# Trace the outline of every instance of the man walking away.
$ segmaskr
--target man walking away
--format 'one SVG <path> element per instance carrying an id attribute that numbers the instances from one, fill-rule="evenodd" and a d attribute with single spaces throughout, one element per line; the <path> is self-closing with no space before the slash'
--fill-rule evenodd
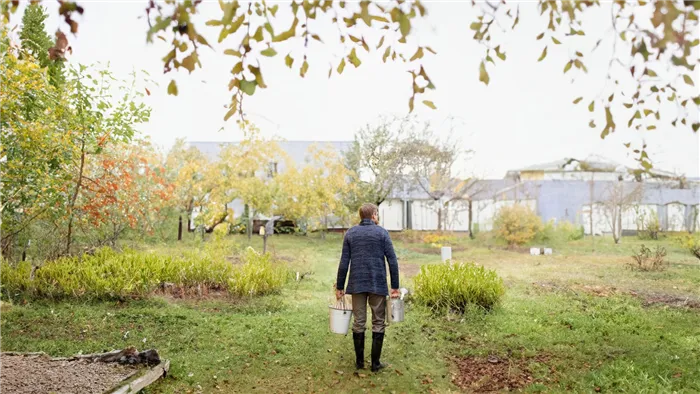
<path id="1" fill-rule="evenodd" d="M 339 300 L 346 293 L 352 295 L 353 323 L 353 338 L 356 357 L 356 369 L 364 369 L 364 350 L 367 309 L 368 303 L 372 312 L 372 335 L 371 368 L 373 373 L 385 367 L 380 361 L 384 337 L 386 308 L 387 284 L 386 262 L 388 262 L 391 280 L 391 298 L 399 298 L 399 272 L 397 260 L 389 234 L 386 230 L 378 225 L 378 208 L 372 204 L 363 204 L 359 211 L 361 221 L 359 225 L 352 228 L 345 235 L 337 277 L 336 296 Z M 350 272 L 346 292 L 344 286 L 349 267 Z"/>

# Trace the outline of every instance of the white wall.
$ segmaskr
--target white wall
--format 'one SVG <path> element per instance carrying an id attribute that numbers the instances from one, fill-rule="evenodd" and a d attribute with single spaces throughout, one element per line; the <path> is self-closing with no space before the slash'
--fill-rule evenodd
<path id="1" fill-rule="evenodd" d="M 468 201 L 464 200 L 457 200 L 450 203 L 448 207 L 448 211 L 446 216 L 445 229 L 451 231 L 468 231 L 469 208 Z"/>
<path id="2" fill-rule="evenodd" d="M 685 231 L 685 205 L 676 203 L 672 203 L 667 205 L 666 204 L 667 216 L 667 222 L 666 231 Z"/>
<path id="3" fill-rule="evenodd" d="M 658 219 L 657 206 L 655 205 L 639 205 L 626 209 L 622 215 L 622 226 L 623 230 L 639 230 L 643 229 L 643 224 L 654 217 Z"/>
<path id="4" fill-rule="evenodd" d="M 379 205 L 378 209 L 379 211 L 380 225 L 390 231 L 399 231 L 403 229 L 403 201 L 396 199 L 392 199 L 390 200 L 386 200 Z"/>
<path id="5" fill-rule="evenodd" d="M 607 219 L 604 208 L 602 204 L 593 204 L 593 234 L 596 235 L 608 234 L 612 233 L 610 221 Z M 591 224 L 590 226 L 591 211 L 590 206 L 583 206 L 581 213 L 581 222 L 584 227 L 584 232 L 587 236 L 591 234 Z"/>
<path id="6" fill-rule="evenodd" d="M 414 200 L 411 207 L 412 219 L 412 230 L 437 230 L 438 218 L 437 212 L 434 208 L 432 200 Z"/>

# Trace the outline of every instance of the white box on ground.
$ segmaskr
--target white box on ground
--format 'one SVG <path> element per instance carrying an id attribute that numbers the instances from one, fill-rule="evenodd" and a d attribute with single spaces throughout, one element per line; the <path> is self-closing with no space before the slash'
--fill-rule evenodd
<path id="1" fill-rule="evenodd" d="M 534 256 L 535 255 L 540 255 L 541 250 L 539 249 L 541 248 L 530 248 L 530 254 Z"/>
<path id="2" fill-rule="evenodd" d="M 552 249 L 550 248 L 545 248 L 544 251 L 544 255 L 552 255 Z"/>
<path id="3" fill-rule="evenodd" d="M 442 247 L 441 250 L 441 257 L 443 262 L 447 261 L 452 259 L 452 252 L 451 247 Z"/>

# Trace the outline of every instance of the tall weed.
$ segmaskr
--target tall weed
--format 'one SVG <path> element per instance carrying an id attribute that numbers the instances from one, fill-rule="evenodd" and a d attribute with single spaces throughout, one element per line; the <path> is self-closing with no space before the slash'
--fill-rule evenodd
<path id="1" fill-rule="evenodd" d="M 448 310 L 464 312 L 475 306 L 486 310 L 490 310 L 499 303 L 505 291 L 502 279 L 497 275 L 495 271 L 486 269 L 473 263 L 444 263 L 440 264 L 422 266 L 420 272 L 414 279 L 416 299 L 420 303 L 436 311 L 442 312 Z"/>

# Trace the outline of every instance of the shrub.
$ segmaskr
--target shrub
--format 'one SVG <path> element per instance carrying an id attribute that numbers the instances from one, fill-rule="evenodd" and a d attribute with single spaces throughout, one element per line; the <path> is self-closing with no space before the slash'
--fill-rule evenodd
<path id="1" fill-rule="evenodd" d="M 246 294 L 256 295 L 278 290 L 284 282 L 282 278 L 283 267 L 273 267 L 267 255 L 254 260 L 250 251 L 243 252 L 242 259 L 246 262 L 241 266 L 235 266 L 225 259 L 216 257 L 207 251 L 192 251 L 180 256 L 173 256 L 153 253 L 129 251 L 118 253 L 109 248 L 97 249 L 96 254 L 60 259 L 46 263 L 37 269 L 31 279 L 31 265 L 24 263 L 13 266 L 3 262 L 1 268 L 2 295 L 12 297 L 19 295 L 31 297 L 57 299 L 66 298 L 95 299 L 112 299 L 139 298 L 148 296 L 167 284 L 181 288 L 227 289 L 235 294 L 242 294 L 240 289 L 246 289 Z"/>
<path id="2" fill-rule="evenodd" d="M 270 254 L 260 254 L 250 247 L 243 251 L 241 257 L 245 264 L 237 268 L 229 280 L 228 288 L 230 293 L 242 296 L 254 296 L 278 292 L 285 283 L 289 277 L 289 272 L 285 267 L 274 263 Z"/>
<path id="3" fill-rule="evenodd" d="M 666 253 L 665 248 L 657 246 L 653 252 L 644 245 L 641 244 L 640 251 L 631 256 L 634 262 L 627 264 L 630 269 L 641 271 L 661 271 L 665 270 L 669 263 L 665 261 Z"/>
<path id="4" fill-rule="evenodd" d="M 534 239 L 538 233 L 544 228 L 541 219 L 528 206 L 517 204 L 509 207 L 504 207 L 499 210 L 494 221 L 494 229 L 498 237 L 507 242 L 509 246 L 526 244 Z"/>
<path id="5" fill-rule="evenodd" d="M 579 240 L 584 237 L 584 230 L 582 226 L 576 226 L 570 222 L 566 221 L 562 221 L 555 225 L 553 219 L 544 224 L 542 228 L 538 233 L 535 239 L 542 242 L 564 242 L 568 241 Z"/>
<path id="6" fill-rule="evenodd" d="M 439 233 L 428 233 L 422 237 L 422 243 L 429 244 L 433 247 L 440 248 L 445 244 L 449 245 L 454 243 L 456 241 L 456 237 L 452 235 Z"/>
<path id="7" fill-rule="evenodd" d="M 680 242 L 682 247 L 693 255 L 700 260 L 700 237 L 694 237 L 690 235 L 686 235 L 685 237 L 681 238 Z"/>
<path id="8" fill-rule="evenodd" d="M 644 240 L 658 240 L 661 227 L 657 217 L 655 214 L 648 217 L 643 216 L 639 218 L 639 223 L 638 238 Z"/>
<path id="9" fill-rule="evenodd" d="M 488 310 L 497 305 L 504 294 L 505 290 L 502 280 L 495 271 L 486 269 L 473 263 L 444 263 L 433 265 L 425 265 L 421 267 L 421 271 L 414 279 L 416 300 L 436 311 L 453 310 L 463 312 L 474 306 Z"/>

